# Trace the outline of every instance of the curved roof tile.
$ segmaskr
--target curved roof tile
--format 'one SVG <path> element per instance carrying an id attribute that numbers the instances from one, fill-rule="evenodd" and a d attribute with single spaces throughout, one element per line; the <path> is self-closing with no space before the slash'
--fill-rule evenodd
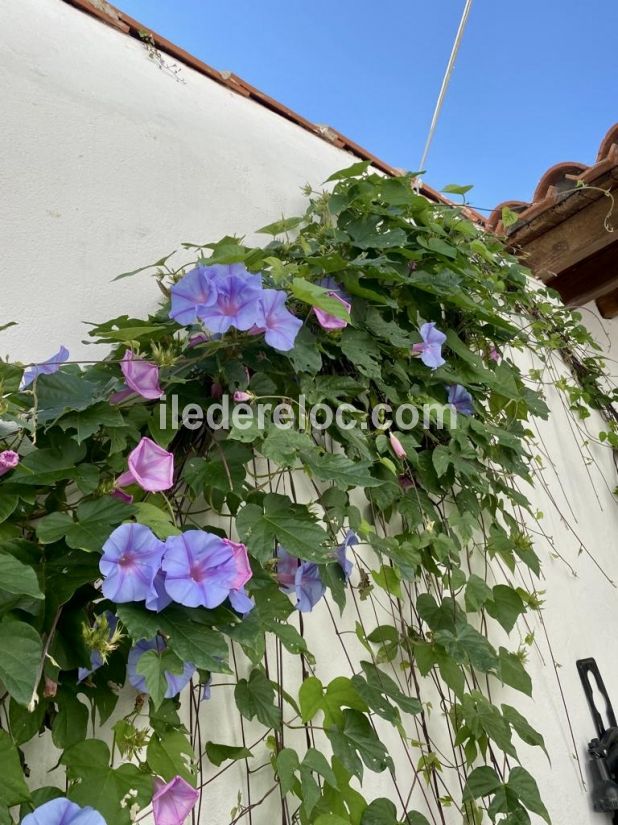
<path id="1" fill-rule="evenodd" d="M 561 215 L 557 217 L 556 223 L 582 208 L 591 198 L 598 198 L 602 193 L 598 191 L 595 195 L 590 189 L 581 188 L 582 182 L 589 187 L 606 186 L 607 180 L 614 181 L 618 179 L 618 122 L 609 129 L 601 142 L 595 163 L 591 165 L 574 162 L 561 162 L 549 168 L 540 178 L 530 203 L 518 201 L 505 201 L 497 206 L 487 220 L 488 228 L 500 234 L 505 234 L 519 242 L 524 234 L 528 236 L 537 231 L 534 227 L 548 210 L 559 204 Z M 513 226 L 505 228 L 500 217 L 504 206 L 519 214 L 519 220 Z M 578 189 L 581 196 L 581 203 L 573 196 Z"/>
<path id="2" fill-rule="evenodd" d="M 601 143 L 600 146 L 596 161 L 597 163 L 602 160 L 609 157 L 613 150 L 615 154 L 618 144 L 618 122 L 609 129 Z"/>
<path id="3" fill-rule="evenodd" d="M 584 164 L 573 162 L 561 162 L 549 168 L 540 179 L 533 196 L 533 202 L 537 203 L 549 196 L 553 195 L 552 189 L 558 194 L 573 188 L 573 176 L 578 178 L 588 167 Z"/>

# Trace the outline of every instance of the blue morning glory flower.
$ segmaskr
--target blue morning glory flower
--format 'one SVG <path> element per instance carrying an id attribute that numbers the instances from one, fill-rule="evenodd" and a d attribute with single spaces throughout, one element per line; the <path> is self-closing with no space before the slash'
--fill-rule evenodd
<path id="1" fill-rule="evenodd" d="M 420 356 L 421 361 L 428 367 L 432 369 L 436 369 L 446 363 L 441 353 L 442 346 L 446 340 L 446 335 L 436 328 L 435 322 L 431 322 L 421 325 L 419 332 L 423 341 L 412 345 L 412 354 Z"/>
<path id="2" fill-rule="evenodd" d="M 166 649 L 166 645 L 162 637 L 158 636 L 154 639 L 138 641 L 129 653 L 127 664 L 127 674 L 130 684 L 141 693 L 148 693 L 145 677 L 137 672 L 138 663 L 144 653 L 151 650 L 157 650 L 160 654 Z M 165 698 L 172 698 L 178 695 L 189 682 L 196 670 L 195 666 L 190 663 L 184 663 L 183 673 L 179 674 L 166 671 L 164 675 L 167 683 Z"/>
<path id="3" fill-rule="evenodd" d="M 359 543 L 359 537 L 353 531 L 349 530 L 346 534 L 343 542 L 337 549 L 336 553 L 338 562 L 343 570 L 346 581 L 349 580 L 354 565 L 352 561 L 347 558 L 347 549 L 354 546 Z"/>
<path id="4" fill-rule="evenodd" d="M 134 523 L 127 523 L 120 526 L 113 531 L 103 546 L 103 554 L 98 565 L 103 577 L 102 591 L 105 597 L 116 603 L 123 603 L 146 600 L 152 597 L 153 583 L 160 567 L 164 549 L 164 545 L 147 526 Z"/>
<path id="5" fill-rule="evenodd" d="M 69 357 L 69 352 L 66 347 L 61 346 L 59 351 L 49 359 L 43 363 L 31 366 L 25 369 L 18 389 L 22 390 L 26 388 L 40 375 L 51 375 L 57 372 L 63 363 L 67 361 Z"/>
<path id="6" fill-rule="evenodd" d="M 296 594 L 296 608 L 301 612 L 309 612 L 322 597 L 326 589 L 321 578 L 319 565 L 309 562 L 302 562 L 297 558 L 289 554 L 280 544 L 277 548 L 277 580 L 282 590 L 288 594 Z"/>
<path id="7" fill-rule="evenodd" d="M 215 282 L 217 295 L 215 303 L 200 308 L 199 318 L 207 329 L 212 333 L 225 333 L 231 326 L 243 331 L 259 324 L 261 312 L 258 304 L 262 294 L 262 276 L 250 274 L 242 264 L 232 264 L 230 265 L 216 265 L 208 268 L 216 271 Z"/>
<path id="8" fill-rule="evenodd" d="M 171 287 L 171 309 L 168 316 L 181 325 L 189 325 L 195 323 L 200 317 L 205 308 L 212 305 L 216 301 L 217 293 L 215 279 L 216 272 L 214 267 L 198 266 L 189 272 L 179 281 Z"/>
<path id="9" fill-rule="evenodd" d="M 172 601 L 165 587 L 165 573 L 160 569 L 154 578 L 152 587 L 149 594 L 146 598 L 145 605 L 147 609 L 157 612 L 164 610 Z"/>
<path id="10" fill-rule="evenodd" d="M 81 807 L 68 799 L 61 797 L 49 801 L 37 807 L 34 811 L 23 818 L 22 825 L 106 825 L 105 820 L 99 812 L 90 807 Z"/>
<path id="11" fill-rule="evenodd" d="M 351 299 L 348 293 L 347 294 L 341 285 L 331 276 L 327 276 L 317 281 L 317 285 L 335 294 L 348 303 L 351 303 Z"/>
<path id="12" fill-rule="evenodd" d="M 256 326 L 265 333 L 265 342 L 278 351 L 288 351 L 293 348 L 297 334 L 302 326 L 302 321 L 292 314 L 285 305 L 287 295 L 283 290 L 266 289 L 262 291 L 259 304 L 261 316 Z"/>
<path id="13" fill-rule="evenodd" d="M 457 412 L 464 415 L 473 415 L 474 411 L 473 404 L 473 399 L 470 393 L 461 385 L 457 384 L 458 385 L 450 385 L 448 391 L 448 403 L 454 407 Z"/>
<path id="14" fill-rule="evenodd" d="M 232 592 L 242 589 L 252 575 L 245 546 L 223 539 L 216 535 L 200 530 L 189 530 L 180 535 L 169 537 L 166 541 L 166 548 L 162 563 L 162 568 L 165 574 L 165 589 L 174 602 L 190 607 L 202 606 L 209 608 L 214 608 L 223 602 Z"/>
<path id="15" fill-rule="evenodd" d="M 234 610 L 241 615 L 247 615 L 255 606 L 255 600 L 249 596 L 244 587 L 230 590 L 229 596 L 229 600 Z"/>
<path id="16" fill-rule="evenodd" d="M 310 612 L 323 596 L 325 592 L 326 588 L 322 581 L 319 567 L 316 563 L 310 562 L 303 562 L 298 566 L 295 576 L 295 591 L 297 599 L 296 608 L 301 612 Z"/>

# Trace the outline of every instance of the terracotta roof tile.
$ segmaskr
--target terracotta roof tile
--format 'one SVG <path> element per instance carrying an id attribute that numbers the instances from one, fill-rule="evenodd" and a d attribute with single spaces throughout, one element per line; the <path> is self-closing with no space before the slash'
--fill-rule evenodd
<path id="1" fill-rule="evenodd" d="M 498 205 L 487 219 L 487 227 L 500 234 L 506 234 L 514 244 L 526 243 L 604 195 L 602 189 L 613 189 L 618 181 L 618 123 L 610 128 L 601 142 L 595 163 L 591 165 L 574 162 L 563 162 L 550 167 L 539 180 L 531 202 L 507 201 Z M 517 213 L 520 219 L 506 230 L 502 223 L 502 209 L 506 206 Z M 581 183 L 597 189 L 582 188 Z"/>

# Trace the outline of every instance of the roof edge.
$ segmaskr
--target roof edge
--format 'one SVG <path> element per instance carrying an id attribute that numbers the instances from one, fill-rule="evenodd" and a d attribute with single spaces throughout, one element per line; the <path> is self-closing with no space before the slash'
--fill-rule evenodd
<path id="1" fill-rule="evenodd" d="M 152 45 L 161 52 L 236 93 L 251 99 L 282 117 L 294 123 L 324 141 L 344 150 L 361 159 L 370 161 L 372 166 L 388 175 L 395 177 L 403 175 L 405 171 L 392 166 L 332 127 L 313 123 L 278 101 L 272 98 L 233 73 L 225 71 L 219 71 L 139 22 L 105 0 L 61 0 L 66 3 L 92 16 L 143 43 L 145 32 L 150 36 Z M 461 208 L 462 214 L 475 223 L 484 226 L 486 218 L 470 207 L 456 204 L 437 190 L 422 181 L 418 191 L 431 201 Z"/>
<path id="2" fill-rule="evenodd" d="M 219 71 L 139 22 L 105 0 L 61 0 L 143 43 L 143 33 L 150 35 L 152 44 L 157 50 L 186 65 L 208 78 L 245 97 L 252 99 L 261 105 L 313 134 L 317 137 L 362 159 L 370 161 L 371 165 L 383 172 L 394 177 L 402 175 L 402 170 L 395 168 L 333 128 L 315 124 L 253 86 L 233 73 Z M 422 182 L 420 192 L 430 200 L 449 205 L 455 204 L 432 187 Z M 473 221 L 483 224 L 485 219 L 470 208 L 464 207 L 464 214 Z"/>

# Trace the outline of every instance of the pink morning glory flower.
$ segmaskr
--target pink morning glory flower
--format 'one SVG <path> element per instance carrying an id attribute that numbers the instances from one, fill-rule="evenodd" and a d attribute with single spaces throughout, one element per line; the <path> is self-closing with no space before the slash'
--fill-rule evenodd
<path id="1" fill-rule="evenodd" d="M 23 818 L 22 825 L 106 825 L 105 820 L 99 812 L 88 806 L 83 808 L 68 799 L 60 797 L 49 801 L 37 807 L 34 811 Z"/>
<path id="2" fill-rule="evenodd" d="M 389 439 L 391 447 L 394 453 L 398 458 L 402 459 L 407 457 L 406 451 L 402 444 L 396 435 L 391 431 L 389 433 Z"/>
<path id="3" fill-rule="evenodd" d="M 173 486 L 174 459 L 173 454 L 167 451 L 147 437 L 143 437 L 139 443 L 129 455 L 128 460 L 128 470 L 117 479 L 116 485 L 120 487 L 137 484 L 150 493 L 166 490 Z"/>
<path id="4" fill-rule="evenodd" d="M 233 555 L 236 572 L 236 576 L 232 583 L 232 589 L 236 590 L 242 588 L 248 582 L 252 575 L 246 546 L 243 543 L 235 542 L 229 539 L 223 539 L 223 542 L 230 548 Z"/>
<path id="5" fill-rule="evenodd" d="M 292 314 L 285 305 L 287 295 L 283 290 L 266 289 L 262 291 L 259 306 L 261 315 L 256 326 L 265 333 L 265 340 L 268 345 L 279 351 L 289 351 L 294 347 L 295 339 L 302 325 L 302 321 Z"/>
<path id="6" fill-rule="evenodd" d="M 66 347 L 61 346 L 59 351 L 49 359 L 43 363 L 31 366 L 25 369 L 18 389 L 22 390 L 26 388 L 40 375 L 50 375 L 56 373 L 60 368 L 62 364 L 68 360 L 69 356 L 69 352 Z"/>
<path id="7" fill-rule="evenodd" d="M 345 535 L 343 543 L 336 550 L 337 560 L 343 571 L 346 581 L 349 579 L 353 569 L 353 562 L 347 558 L 347 549 L 356 545 L 359 541 L 359 537 L 353 531 L 349 530 Z"/>
<path id="8" fill-rule="evenodd" d="M 345 320 L 339 318 L 317 307 L 312 308 L 322 328 L 328 331 L 339 330 L 345 328 L 349 323 Z M 338 293 L 330 290 L 327 294 L 342 305 L 349 314 L 351 308 L 351 303 L 349 302 Z"/>
<path id="9" fill-rule="evenodd" d="M 155 779 L 155 791 L 152 801 L 155 825 L 182 825 L 193 809 L 199 797 L 199 792 L 178 775 L 166 784 L 159 778 Z"/>
<path id="10" fill-rule="evenodd" d="M 247 402 L 252 400 L 256 397 L 253 393 L 242 391 L 236 390 L 233 395 L 233 400 L 238 403 L 243 402 Z"/>
<path id="11" fill-rule="evenodd" d="M 424 323 L 420 328 L 420 334 L 423 341 L 412 345 L 412 354 L 419 356 L 422 362 L 428 367 L 432 369 L 436 369 L 445 363 L 441 353 L 442 346 L 446 340 L 446 335 L 436 328 L 435 322 Z"/>
<path id="12" fill-rule="evenodd" d="M 457 384 L 458 385 L 450 385 L 448 391 L 448 404 L 454 407 L 457 412 L 464 415 L 472 415 L 474 412 L 473 403 L 473 399 L 470 393 L 461 385 Z"/>
<path id="13" fill-rule="evenodd" d="M 127 350 L 121 362 L 121 369 L 127 385 L 129 389 L 147 399 L 152 400 L 160 398 L 164 393 L 159 385 L 159 368 L 155 365 L 135 356 L 132 351 Z"/>
<path id="14" fill-rule="evenodd" d="M 171 287 L 171 309 L 168 316 L 181 325 L 189 325 L 195 323 L 201 316 L 206 307 L 211 306 L 217 299 L 217 290 L 214 277 L 214 267 L 198 266 L 189 272 L 179 281 Z"/>
<path id="15" fill-rule="evenodd" d="M 204 332 L 200 332 L 194 334 L 189 337 L 187 345 L 190 349 L 212 340 L 210 336 Z"/>
<path id="16" fill-rule="evenodd" d="M 125 491 L 118 488 L 116 488 L 109 494 L 113 497 L 125 503 L 130 504 L 133 502 L 134 498 L 131 494 L 126 493 Z"/>
<path id="17" fill-rule="evenodd" d="M 102 591 L 105 597 L 116 603 L 122 603 L 145 600 L 151 597 L 154 580 L 160 567 L 165 545 L 159 540 L 147 526 L 134 523 L 119 525 L 111 534 L 103 546 L 103 552 L 99 564 L 100 571 L 103 576 Z"/>
<path id="18" fill-rule="evenodd" d="M 233 590 L 240 590 L 252 575 L 244 546 L 223 539 L 213 534 L 199 530 L 189 530 L 178 536 L 172 536 L 167 539 L 162 568 L 166 575 L 165 586 L 168 593 L 175 602 L 191 607 L 203 606 L 209 608 L 214 608 L 223 602 Z"/>
<path id="19" fill-rule="evenodd" d="M 12 450 L 5 450 L 0 453 L 0 476 L 4 475 L 17 467 L 20 461 L 20 457 L 18 453 Z"/>
<path id="20" fill-rule="evenodd" d="M 498 364 L 501 359 L 501 355 L 499 351 L 498 351 L 496 347 L 492 348 L 489 354 L 489 358 Z"/>
<path id="21" fill-rule="evenodd" d="M 208 269 L 216 272 L 214 277 L 217 295 L 215 303 L 200 308 L 198 317 L 210 332 L 223 334 L 231 327 L 245 331 L 259 324 L 260 314 L 259 303 L 262 293 L 262 280 L 260 275 L 251 275 L 242 264 L 232 264 L 230 265 L 214 265 Z"/>
<path id="22" fill-rule="evenodd" d="M 241 543 L 234 542 L 228 539 L 223 540 L 232 550 L 235 560 L 237 575 L 229 594 L 229 599 L 233 609 L 241 615 L 245 615 L 251 611 L 255 605 L 254 599 L 247 594 L 244 585 L 250 579 L 252 575 L 246 546 Z"/>
<path id="23" fill-rule="evenodd" d="M 166 648 L 166 643 L 160 635 L 150 640 L 141 640 L 136 643 L 129 653 L 127 661 L 127 674 L 130 684 L 141 693 L 148 693 L 145 677 L 137 671 L 137 666 L 143 654 L 150 650 L 156 650 L 161 654 Z M 196 669 L 192 663 L 184 663 L 182 674 L 169 671 L 164 673 L 167 684 L 165 698 L 172 698 L 178 695 L 190 681 Z"/>

